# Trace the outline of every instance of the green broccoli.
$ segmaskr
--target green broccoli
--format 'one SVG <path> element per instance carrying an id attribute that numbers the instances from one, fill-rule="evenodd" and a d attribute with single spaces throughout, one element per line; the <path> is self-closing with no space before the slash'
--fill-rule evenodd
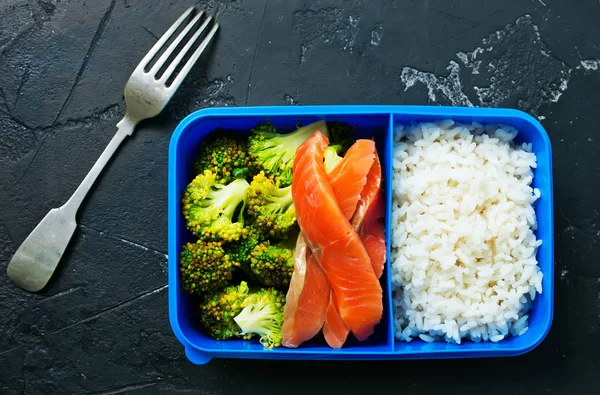
<path id="1" fill-rule="evenodd" d="M 252 334 L 242 335 L 241 330 L 234 320 L 234 317 L 239 314 L 245 306 L 244 303 L 249 294 L 249 289 L 247 283 L 243 281 L 237 286 L 228 286 L 224 291 L 214 293 L 200 304 L 200 321 L 209 336 L 217 340 L 225 340 L 240 337 L 250 338 Z"/>
<path id="2" fill-rule="evenodd" d="M 228 131 L 218 129 L 208 134 L 202 141 L 202 144 L 198 152 L 196 159 L 193 163 L 193 168 L 195 175 L 202 174 L 207 170 L 211 171 L 215 175 L 218 182 L 222 184 L 226 184 L 237 178 L 244 178 L 248 176 L 250 172 L 250 158 L 246 139 L 238 134 Z"/>
<path id="3" fill-rule="evenodd" d="M 261 236 L 259 231 L 255 227 L 251 226 L 247 228 L 247 233 L 235 242 L 227 243 L 223 246 L 225 251 L 230 257 L 230 258 L 240 263 L 240 269 L 245 273 L 248 280 L 252 282 L 259 282 L 258 278 L 253 274 L 250 267 L 251 259 L 251 253 L 255 246 L 259 243 Z"/>
<path id="4" fill-rule="evenodd" d="M 205 295 L 224 288 L 232 278 L 232 273 L 240 264 L 234 260 L 223 250 L 221 242 L 199 240 L 195 243 L 188 243 L 184 246 L 180 256 L 180 281 L 182 290 L 192 295 Z"/>
<path id="5" fill-rule="evenodd" d="M 325 149 L 324 154 L 324 166 L 327 173 L 331 173 L 343 159 L 339 154 L 342 149 L 342 145 L 330 145 Z"/>
<path id="6" fill-rule="evenodd" d="M 255 246 L 251 253 L 250 267 L 257 280 L 264 285 L 286 290 L 289 286 L 294 267 L 294 246 L 290 246 L 279 244 L 273 244 L 269 241 L 265 241 Z M 296 241 L 290 238 L 289 240 Z"/>
<path id="7" fill-rule="evenodd" d="M 352 136 L 357 129 L 357 127 L 353 127 L 346 123 L 336 121 L 332 122 L 328 122 L 327 125 L 330 135 L 329 139 L 330 141 L 330 145 L 335 145 L 340 147 L 336 151 L 340 156 L 344 156 L 347 150 L 354 144 L 355 140 Z"/>
<path id="8" fill-rule="evenodd" d="M 259 242 L 261 237 L 259 232 L 254 226 L 248 226 L 245 233 L 239 240 L 224 245 L 224 249 L 232 259 L 238 262 L 243 266 L 247 264 L 249 268 L 251 252 Z"/>
<path id="9" fill-rule="evenodd" d="M 261 232 L 265 238 L 286 239 L 289 232 L 297 222 L 296 212 L 293 202 L 291 190 L 291 186 L 280 188 L 278 183 L 266 177 L 265 173 L 262 171 L 254 177 L 247 191 L 247 212 L 249 219 L 253 220 L 255 225 Z"/>
<path id="10" fill-rule="evenodd" d="M 226 185 L 222 184 L 216 179 L 216 175 L 209 170 L 205 170 L 202 174 L 198 175 L 186 188 L 182 200 L 184 217 L 189 230 L 201 239 L 210 240 L 219 240 L 227 242 L 237 241 L 248 232 L 244 227 L 243 208 L 246 202 L 246 195 L 249 185 L 245 179 L 237 179 Z"/>
<path id="11" fill-rule="evenodd" d="M 263 170 L 267 176 L 271 177 L 279 181 L 281 186 L 285 187 L 291 185 L 292 181 L 292 168 L 295 155 L 298 147 L 318 130 L 327 136 L 329 135 L 325 121 L 320 121 L 299 128 L 295 131 L 291 133 L 285 134 L 278 133 L 276 127 L 271 123 L 263 123 L 256 126 L 251 132 L 248 142 L 248 151 L 252 161 L 253 166 L 259 170 Z"/>
<path id="12" fill-rule="evenodd" d="M 272 288 L 251 291 L 246 282 L 242 281 L 238 286 L 231 286 L 220 292 L 215 292 L 200 304 L 200 322 L 209 336 L 217 340 L 225 340 L 233 338 L 240 338 L 249 339 L 256 335 L 260 336 L 260 343 L 264 346 L 270 348 L 281 346 L 281 329 L 283 321 L 283 309 L 285 302 L 285 295 L 281 292 Z"/>
<path id="13" fill-rule="evenodd" d="M 282 339 L 281 331 L 283 322 L 283 310 L 285 303 L 285 295 L 280 291 L 273 288 L 262 289 L 255 293 L 250 294 L 243 303 L 244 307 L 238 315 L 234 317 L 234 320 L 240 328 L 242 335 L 247 335 L 256 334 L 260 336 L 260 342 L 264 347 L 271 348 L 280 346 Z"/>

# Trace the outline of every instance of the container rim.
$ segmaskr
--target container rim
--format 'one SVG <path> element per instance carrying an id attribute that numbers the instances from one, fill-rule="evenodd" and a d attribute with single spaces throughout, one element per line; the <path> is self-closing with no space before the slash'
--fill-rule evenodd
<path id="1" fill-rule="evenodd" d="M 254 356 L 258 359 L 269 358 L 269 354 L 278 355 L 286 354 L 291 360 L 297 357 L 304 359 L 310 358 L 336 360 L 356 358 L 363 359 L 425 359 L 448 358 L 499 357 L 522 355 L 536 348 L 547 336 L 551 328 L 554 317 L 554 268 L 544 275 L 550 277 L 551 290 L 545 291 L 549 293 L 547 312 L 543 322 L 544 328 L 533 340 L 517 347 L 505 347 L 496 350 L 490 349 L 459 350 L 453 349 L 443 349 L 422 353 L 399 353 L 395 350 L 373 353 L 363 351 L 338 353 L 334 352 L 321 353 L 310 349 L 280 350 L 271 350 L 258 354 L 254 349 L 244 349 L 234 350 L 225 348 L 215 349 L 202 347 L 190 341 L 181 330 L 178 320 L 177 304 L 171 301 L 176 300 L 179 290 L 173 285 L 177 283 L 178 248 L 173 241 L 173 236 L 177 230 L 174 217 L 178 211 L 176 184 L 176 160 L 179 141 L 183 134 L 195 123 L 203 119 L 259 117 L 275 117 L 314 116 L 319 117 L 345 115 L 380 115 L 385 116 L 404 115 L 441 118 L 467 117 L 505 119 L 508 124 L 518 118 L 531 125 L 539 134 L 548 153 L 548 170 L 544 173 L 549 179 L 550 184 L 546 195 L 550 205 L 554 205 L 553 187 L 552 148 L 550 139 L 546 130 L 536 118 L 520 110 L 508 108 L 495 108 L 415 105 L 304 105 L 300 106 L 260 106 L 238 107 L 216 107 L 197 110 L 191 113 L 179 122 L 170 139 L 169 146 L 168 191 L 168 220 L 169 238 L 168 245 L 169 321 L 174 334 L 186 349 L 191 348 L 216 357 L 221 356 L 248 358 Z M 554 237 L 551 231 L 550 239 L 544 239 L 551 245 L 550 258 L 554 261 Z M 551 227 L 554 228 L 554 213 L 552 209 L 547 216 Z M 502 122 L 489 122 L 497 124 Z"/>

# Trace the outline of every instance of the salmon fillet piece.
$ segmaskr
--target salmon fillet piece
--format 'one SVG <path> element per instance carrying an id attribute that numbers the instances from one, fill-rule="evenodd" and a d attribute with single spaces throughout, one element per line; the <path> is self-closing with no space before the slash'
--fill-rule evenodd
<path id="1" fill-rule="evenodd" d="M 386 253 L 384 221 L 384 202 L 381 187 L 382 177 L 381 164 L 377 155 L 367 177 L 367 183 L 361 194 L 357 208 L 351 220 L 353 227 L 358 230 L 364 245 L 369 254 L 373 268 L 378 279 L 382 274 L 387 256 Z"/>
<path id="2" fill-rule="evenodd" d="M 381 165 L 375 149 L 375 157 L 368 173 L 366 185 L 361 192 L 357 207 L 352 218 L 352 224 L 354 228 L 360 231 L 362 241 L 369 255 L 376 277 L 381 277 L 386 259 L 386 251 L 384 225 L 382 219 L 384 215 L 383 198 L 381 192 Z M 349 329 L 339 315 L 339 311 L 332 297 L 329 302 L 323 332 L 326 341 L 331 348 L 342 348 L 349 333 Z"/>
<path id="3" fill-rule="evenodd" d="M 287 347 L 297 347 L 302 343 L 316 335 L 323 326 L 328 305 L 331 304 L 330 288 L 325 276 L 310 250 L 307 251 L 303 238 L 299 238 L 297 243 L 296 252 L 301 256 L 308 254 L 306 259 L 296 260 L 295 269 L 290 284 L 284 315 L 284 325 L 282 329 L 283 344 Z M 337 200 L 346 218 L 350 219 L 355 210 L 367 180 L 367 176 L 375 158 L 375 143 L 371 140 L 359 140 L 354 143 L 340 162 L 328 175 Z M 331 319 L 337 319 L 337 332 L 341 334 L 341 329 L 345 328 L 345 334 L 337 342 L 344 343 L 348 333 L 346 325 L 336 311 L 330 314 Z"/>
<path id="4" fill-rule="evenodd" d="M 321 329 L 325 319 L 327 305 L 330 293 L 330 287 L 324 273 L 306 244 L 300 232 L 294 254 L 294 269 L 286 297 L 286 303 L 284 307 L 284 316 L 282 328 L 282 345 L 289 348 L 296 348 L 304 342 L 314 337 Z"/>
<path id="5" fill-rule="evenodd" d="M 348 327 L 341 317 L 335 299 L 332 293 L 327 308 L 325 324 L 323 326 L 323 334 L 326 341 L 329 346 L 336 349 L 342 348 L 346 341 L 349 333 Z"/>
<path id="6" fill-rule="evenodd" d="M 361 191 L 356 209 L 352 216 L 351 223 L 355 229 L 360 229 L 364 220 L 367 216 L 369 211 L 379 209 L 376 204 L 374 204 L 377 199 L 381 200 L 380 204 L 381 214 L 383 217 L 383 202 L 381 190 L 382 178 L 382 172 L 379 157 L 376 151 L 374 151 L 375 157 L 367 175 L 366 186 Z"/>
<path id="7" fill-rule="evenodd" d="M 339 311 L 340 316 L 358 340 L 365 340 L 373 333 L 375 325 L 380 322 L 383 313 L 382 290 L 371 264 L 370 258 L 358 234 L 340 208 L 323 164 L 323 153 L 329 142 L 322 133 L 317 132 L 298 148 L 293 168 L 294 178 L 292 185 L 292 194 L 299 224 L 308 245 L 323 270 L 332 290 L 332 294 Z"/>
<path id="8" fill-rule="evenodd" d="M 351 219 L 351 223 L 353 227 L 359 234 L 371 259 L 371 262 L 377 278 L 381 277 L 386 259 L 385 233 L 383 220 L 384 216 L 384 204 L 381 186 L 382 182 L 382 173 L 380 161 L 376 151 L 374 153 L 375 157 L 372 165 L 367 175 L 367 182 L 361 193 L 356 209 Z"/>
<path id="9" fill-rule="evenodd" d="M 364 190 L 368 180 L 367 176 L 375 158 L 375 144 L 373 140 L 359 139 L 348 150 L 341 161 L 328 175 L 335 196 L 345 218 L 350 220 L 357 208 L 362 191 Z"/>

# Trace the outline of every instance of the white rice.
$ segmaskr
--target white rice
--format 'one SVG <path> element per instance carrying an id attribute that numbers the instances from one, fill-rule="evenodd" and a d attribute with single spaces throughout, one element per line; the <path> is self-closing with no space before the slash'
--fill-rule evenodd
<path id="1" fill-rule="evenodd" d="M 528 330 L 528 313 L 532 301 L 542 290 L 542 274 L 536 261 L 536 252 L 542 241 L 536 239 L 534 231 L 537 227 L 533 203 L 540 195 L 540 191 L 531 187 L 536 160 L 530 145 L 516 146 L 513 141 L 518 131 L 511 127 L 502 125 L 457 124 L 450 120 L 433 123 L 423 123 L 397 127 L 395 132 L 393 168 L 392 249 L 391 257 L 396 339 L 406 341 L 416 340 L 461 343 L 462 339 L 497 342 L 511 336 L 520 336 Z"/>

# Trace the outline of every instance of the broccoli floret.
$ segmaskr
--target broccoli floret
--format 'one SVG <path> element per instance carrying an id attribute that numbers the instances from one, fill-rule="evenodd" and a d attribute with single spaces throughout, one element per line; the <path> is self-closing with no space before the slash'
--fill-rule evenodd
<path id="1" fill-rule="evenodd" d="M 327 136 L 329 135 L 325 121 L 320 121 L 299 128 L 294 132 L 286 134 L 279 133 L 274 125 L 270 123 L 263 123 L 256 126 L 251 132 L 248 142 L 248 150 L 253 166 L 260 170 L 264 171 L 266 175 L 280 181 L 280 185 L 285 187 L 291 185 L 292 181 L 292 167 L 295 155 L 298 147 L 318 130 Z"/>
<path id="2" fill-rule="evenodd" d="M 327 173 L 331 173 L 332 170 L 336 168 L 338 164 L 344 159 L 338 154 L 342 149 L 342 145 L 330 145 L 325 149 L 324 154 L 324 166 Z"/>
<path id="3" fill-rule="evenodd" d="M 255 246 L 251 253 L 251 260 L 250 267 L 252 272 L 256 277 L 259 282 L 266 286 L 274 287 L 285 290 L 289 287 L 290 281 L 294 268 L 294 262 L 293 258 L 294 252 L 294 248 L 279 244 L 272 245 L 268 240 Z"/>
<path id="4" fill-rule="evenodd" d="M 248 188 L 247 195 L 247 212 L 249 219 L 253 220 L 255 225 L 266 238 L 282 239 L 286 239 L 289 232 L 297 222 L 296 212 L 293 202 L 291 190 L 291 186 L 280 188 L 277 181 L 274 182 L 266 176 L 262 171 L 254 177 Z"/>
<path id="5" fill-rule="evenodd" d="M 272 288 L 261 290 L 248 296 L 243 303 L 244 307 L 234 320 L 240 328 L 243 335 L 256 334 L 260 336 L 260 342 L 264 347 L 271 348 L 280 346 L 282 340 L 281 331 L 283 320 L 283 310 L 285 303 L 285 295 L 280 291 Z"/>
<path id="6" fill-rule="evenodd" d="M 246 282 L 242 281 L 239 286 L 231 286 L 220 292 L 214 293 L 200 304 L 200 321 L 209 336 L 217 340 L 225 340 L 233 338 L 239 338 L 250 339 L 256 335 L 260 336 L 260 343 L 269 348 L 281 346 L 281 329 L 283 321 L 283 309 L 285 302 L 285 295 L 279 291 L 271 288 L 251 291 Z"/>
<path id="7" fill-rule="evenodd" d="M 224 246 L 226 253 L 234 260 L 240 263 L 240 269 L 245 273 L 248 280 L 252 282 L 259 282 L 258 278 L 253 274 L 250 267 L 251 259 L 251 253 L 254 248 L 260 241 L 260 232 L 255 227 L 251 226 L 247 228 L 247 233 L 236 242 L 228 243 Z"/>
<path id="8" fill-rule="evenodd" d="M 245 138 L 232 132 L 217 129 L 204 138 L 193 165 L 193 169 L 196 175 L 201 174 L 208 170 L 215 174 L 217 181 L 222 184 L 226 184 L 237 178 L 244 178 L 248 176 L 250 172 L 250 157 L 248 153 L 248 149 L 247 142 Z"/>
<path id="9" fill-rule="evenodd" d="M 245 264 L 249 268 L 251 253 L 254 248 L 259 242 L 261 237 L 259 231 L 255 227 L 251 226 L 246 228 L 247 231 L 238 241 L 226 244 L 224 248 L 231 258 L 242 265 L 242 269 Z"/>
<path id="10" fill-rule="evenodd" d="M 339 146 L 337 152 L 340 156 L 344 156 L 347 150 L 354 144 L 355 140 L 351 135 L 356 131 L 357 127 L 350 126 L 348 123 L 344 123 L 337 121 L 334 122 L 328 122 L 327 125 L 329 132 L 330 145 L 335 145 Z"/>
<path id="11" fill-rule="evenodd" d="M 180 256 L 180 281 L 182 290 L 192 295 L 203 295 L 211 293 L 224 288 L 232 278 L 232 273 L 240 264 L 232 259 L 223 249 L 221 242 L 199 240 L 195 243 L 188 243 L 184 246 Z"/>
<path id="12" fill-rule="evenodd" d="M 223 291 L 214 293 L 211 297 L 206 298 L 200 305 L 200 321 L 209 336 L 217 340 L 226 340 L 231 338 L 244 337 L 241 330 L 234 320 L 234 317 L 239 314 L 244 307 L 244 302 L 249 294 L 249 289 L 247 283 L 243 281 L 237 286 L 229 286 Z M 244 336 L 248 339 L 251 335 Z"/>
<path id="13" fill-rule="evenodd" d="M 184 215 L 188 229 L 198 237 L 205 240 L 221 240 L 226 242 L 237 241 L 248 232 L 244 227 L 243 210 L 246 200 L 246 195 L 249 185 L 245 179 L 237 179 L 226 185 L 222 184 L 216 179 L 216 175 L 209 170 L 205 170 L 202 174 L 198 175 L 186 188 L 182 200 Z"/>

